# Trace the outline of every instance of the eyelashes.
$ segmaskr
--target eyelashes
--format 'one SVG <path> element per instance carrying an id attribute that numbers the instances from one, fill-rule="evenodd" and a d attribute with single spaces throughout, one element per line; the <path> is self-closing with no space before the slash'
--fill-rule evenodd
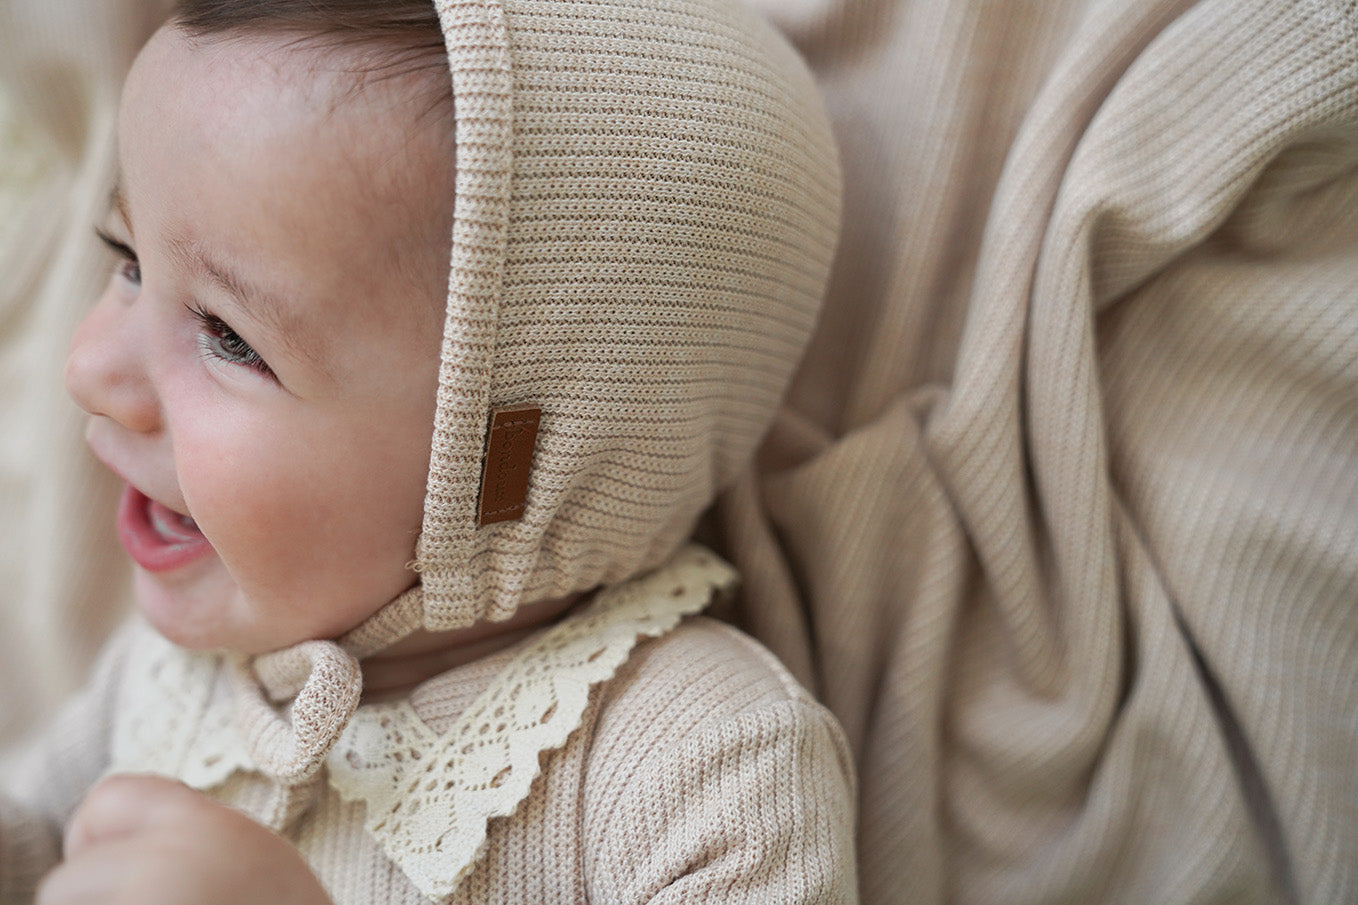
<path id="1" fill-rule="evenodd" d="M 132 284 L 139 287 L 141 283 L 140 263 L 135 251 L 127 244 L 118 240 L 102 229 L 96 227 L 95 232 L 98 238 L 121 260 L 117 271 L 118 275 Z"/>
<path id="2" fill-rule="evenodd" d="M 186 303 L 185 307 L 197 322 L 199 327 L 198 348 L 204 356 L 226 363 L 245 367 L 269 377 L 273 376 L 272 369 L 247 341 L 242 338 L 229 324 L 197 303 Z M 140 262 L 134 249 L 102 229 L 96 227 L 96 236 L 121 260 L 115 273 L 134 287 L 141 287 Z"/>
<path id="3" fill-rule="evenodd" d="M 267 376 L 272 376 L 272 370 L 259 354 L 224 321 L 195 303 L 185 305 L 200 325 L 199 347 L 203 354 L 224 362 L 249 368 Z"/>

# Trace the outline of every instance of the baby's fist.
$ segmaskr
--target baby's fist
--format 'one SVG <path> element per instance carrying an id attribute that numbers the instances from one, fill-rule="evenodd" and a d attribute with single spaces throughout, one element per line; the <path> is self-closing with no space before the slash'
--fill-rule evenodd
<path id="1" fill-rule="evenodd" d="M 298 851 L 290 843 L 239 813 L 179 783 L 153 776 L 123 775 L 108 778 L 94 787 L 74 814 L 65 837 L 65 861 L 49 874 L 39 890 L 38 905 L 72 905 L 97 902 L 109 905 L 186 905 L 233 905 L 266 902 L 296 905 L 330 905 L 330 901 Z"/>

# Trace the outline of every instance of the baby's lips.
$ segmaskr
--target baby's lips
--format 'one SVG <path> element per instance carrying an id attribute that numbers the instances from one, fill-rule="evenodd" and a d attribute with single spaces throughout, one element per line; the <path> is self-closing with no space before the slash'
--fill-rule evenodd
<path id="1" fill-rule="evenodd" d="M 173 510 L 154 500 L 148 498 L 147 510 L 152 528 L 170 543 L 186 543 L 193 542 L 203 537 L 194 520 L 189 516 Z"/>
<path id="2" fill-rule="evenodd" d="M 176 512 L 146 496 L 133 485 L 127 484 L 120 502 L 117 518 L 118 536 L 128 554 L 140 566 L 150 572 L 168 572 L 185 566 L 205 556 L 214 549 L 190 517 Z"/>

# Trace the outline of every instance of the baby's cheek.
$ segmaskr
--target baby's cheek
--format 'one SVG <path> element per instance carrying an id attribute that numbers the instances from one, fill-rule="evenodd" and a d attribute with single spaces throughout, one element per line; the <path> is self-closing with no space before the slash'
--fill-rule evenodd
<path id="1" fill-rule="evenodd" d="M 242 442 L 239 436 L 208 435 L 198 447 L 187 450 L 178 463 L 182 489 L 191 514 L 243 589 L 258 590 L 277 585 L 298 567 L 297 557 L 311 547 L 303 535 L 305 523 L 314 519 L 316 494 L 315 476 L 268 442 Z"/>
<path id="2" fill-rule="evenodd" d="M 191 512 L 237 586 L 256 626 L 280 642 L 335 635 L 357 624 L 412 584 L 415 576 L 404 567 L 412 557 L 421 514 L 427 454 L 405 455 L 382 439 L 391 432 L 336 427 L 333 420 L 309 419 L 290 412 L 268 414 L 235 412 L 199 422 L 200 432 L 177 431 L 176 454 L 182 489 Z"/>
<path id="3" fill-rule="evenodd" d="M 414 576 L 403 569 L 412 557 L 421 520 L 426 470 L 423 461 L 417 470 L 391 456 L 387 450 L 352 448 L 338 461 L 332 462 L 328 472 L 333 479 L 323 501 L 318 501 L 315 511 L 320 514 L 311 534 L 329 554 L 327 565 L 338 573 L 350 573 L 350 581 L 370 594 L 394 595 L 404 589 Z M 401 585 L 393 589 L 393 580 Z"/>
<path id="4" fill-rule="evenodd" d="M 385 479 L 391 472 L 352 450 L 333 445 L 304 458 L 292 456 L 260 463 L 260 473 L 238 526 L 241 550 L 249 554 L 251 562 L 239 561 L 241 587 L 262 599 L 273 598 L 269 604 L 275 613 L 291 612 L 304 621 L 307 635 L 333 635 L 352 627 L 409 586 L 415 576 L 403 568 L 413 552 L 414 535 L 400 523 L 393 488 Z"/>

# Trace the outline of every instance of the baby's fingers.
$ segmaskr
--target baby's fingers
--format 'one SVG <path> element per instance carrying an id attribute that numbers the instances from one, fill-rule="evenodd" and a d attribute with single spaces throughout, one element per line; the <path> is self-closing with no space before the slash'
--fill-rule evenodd
<path id="1" fill-rule="evenodd" d="M 67 831 L 65 862 L 48 877 L 38 901 L 44 905 L 77 905 L 81 903 L 144 905 L 255 905 L 269 903 L 293 905 L 328 905 L 329 898 L 301 854 L 291 843 L 241 813 L 179 783 L 152 776 L 127 775 L 110 777 L 94 788 L 76 812 Z"/>
<path id="2" fill-rule="evenodd" d="M 67 859 L 77 857 L 92 846 L 105 844 L 123 837 L 144 833 L 157 827 L 172 826 L 182 821 L 190 812 L 211 804 L 210 800 L 182 784 L 156 776 L 123 774 L 109 777 L 100 782 L 89 792 L 76 811 L 67 827 L 64 843 L 64 854 Z"/>
<path id="3" fill-rule="evenodd" d="M 173 872 L 158 871 L 156 866 L 175 862 L 170 853 L 148 854 L 145 842 L 128 837 L 86 850 L 82 857 L 66 860 L 44 878 L 35 900 L 35 905 L 143 905 L 159 902 L 194 902 L 191 892 L 180 887 Z"/>

